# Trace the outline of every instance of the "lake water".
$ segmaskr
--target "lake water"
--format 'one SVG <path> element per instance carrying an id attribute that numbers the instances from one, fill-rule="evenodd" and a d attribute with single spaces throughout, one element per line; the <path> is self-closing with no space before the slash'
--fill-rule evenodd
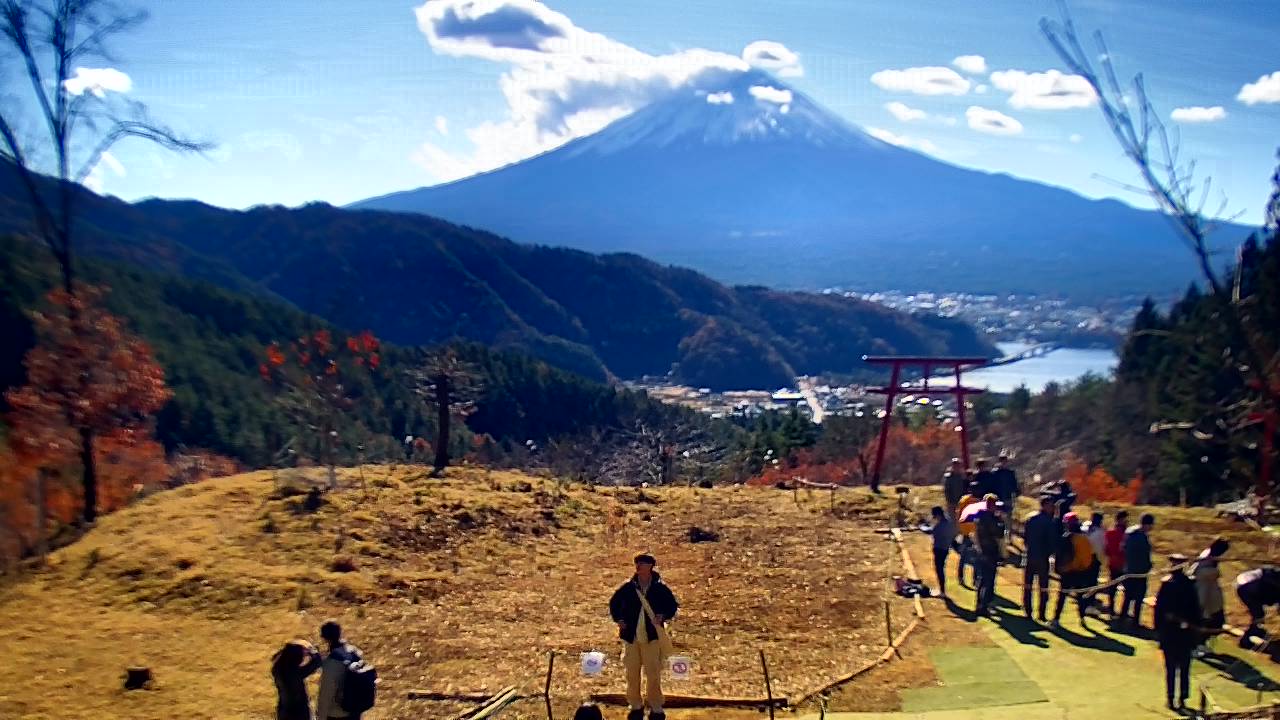
<path id="1" fill-rule="evenodd" d="M 984 388 L 996 392 L 1010 392 L 1023 383 L 1033 392 L 1039 392 L 1050 382 L 1062 383 L 1075 380 L 1088 373 L 1109 376 L 1118 364 L 1118 355 L 1112 350 L 1063 348 L 1052 352 L 1042 357 L 1028 359 L 1005 365 L 964 373 L 963 377 L 965 386 Z M 1005 356 L 1014 355 L 1028 348 L 1029 344 L 1008 342 L 996 344 Z"/>

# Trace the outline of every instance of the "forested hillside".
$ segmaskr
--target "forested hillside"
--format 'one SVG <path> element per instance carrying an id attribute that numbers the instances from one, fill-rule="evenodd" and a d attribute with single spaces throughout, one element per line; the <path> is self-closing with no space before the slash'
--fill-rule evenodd
<path id="1" fill-rule="evenodd" d="M 259 372 L 268 345 L 332 327 L 325 321 L 272 299 L 235 293 L 202 281 L 155 274 L 92 260 L 82 263 L 84 280 L 109 287 L 105 304 L 152 346 L 174 396 L 157 417 L 156 437 L 170 449 L 183 446 L 213 450 L 253 466 L 267 466 L 295 431 Z M 653 402 L 641 394 L 617 390 L 550 367 L 519 353 L 492 351 L 475 344 L 457 346 L 457 353 L 477 371 L 479 393 L 468 424 L 459 427 L 453 441 L 465 448 L 471 433 L 484 433 L 507 445 L 578 433 L 586 428 L 623 428 L 642 420 L 665 424 L 686 413 Z M 397 452 L 405 434 L 433 438 L 435 430 L 432 414 L 412 391 L 404 372 L 421 361 L 422 350 L 383 346 L 381 368 L 367 376 L 352 393 L 361 400 L 353 405 L 345 432 L 350 448 L 363 443 L 371 454 Z M 41 307 L 55 273 L 44 247 L 12 238 L 0 238 L 0 337 L 0 392 L 23 382 L 22 358 L 33 342 L 30 312 Z"/>
<path id="2" fill-rule="evenodd" d="M 852 298 L 727 287 L 693 271 L 662 265 L 628 254 L 596 255 L 574 250 L 521 245 L 491 234 L 416 215 L 345 210 L 318 203 L 300 208 L 261 207 L 238 213 L 193 202 L 150 201 L 132 205 L 82 192 L 80 237 L 87 252 L 155 270 L 205 278 L 228 287 L 281 298 L 342 328 L 369 328 L 388 341 L 407 346 L 465 339 L 500 348 L 520 349 L 557 366 L 593 379 L 675 373 L 683 382 L 720 389 L 773 387 L 799 374 L 864 372 L 861 355 L 871 353 L 995 355 L 993 347 L 966 325 L 930 317 L 917 317 Z M 10 173 L 0 171 L 0 232 L 25 230 L 29 222 Z"/>

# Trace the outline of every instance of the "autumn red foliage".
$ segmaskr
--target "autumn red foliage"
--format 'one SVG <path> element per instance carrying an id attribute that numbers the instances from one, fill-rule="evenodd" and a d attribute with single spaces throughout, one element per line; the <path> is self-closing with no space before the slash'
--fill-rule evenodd
<path id="1" fill-rule="evenodd" d="M 349 337 L 342 343 L 336 343 L 330 330 L 320 329 L 284 344 L 274 342 L 265 349 L 265 361 L 258 367 L 261 376 L 277 390 L 280 404 L 292 418 L 300 433 L 304 451 L 310 451 L 315 460 L 330 468 L 330 482 L 334 484 L 336 476 L 334 471 L 340 440 L 339 434 L 340 418 L 354 406 L 353 383 L 357 374 L 366 374 L 377 371 L 381 363 L 381 343 L 371 332 L 365 331 Z"/>
<path id="2" fill-rule="evenodd" d="M 1100 466 L 1089 468 L 1081 461 L 1075 459 L 1065 468 L 1064 477 L 1073 487 L 1082 503 L 1099 502 L 1129 504 L 1136 503 L 1142 490 L 1143 479 L 1140 474 L 1124 484 L 1120 483 L 1108 472 Z"/>
<path id="3" fill-rule="evenodd" d="M 33 315 L 37 341 L 24 360 L 28 383 L 5 394 L 10 408 L 10 445 L 21 464 L 42 468 L 65 467 L 78 459 L 81 491 L 80 508 L 84 522 L 92 523 L 102 503 L 115 503 L 115 497 L 98 497 L 103 478 L 99 477 L 97 462 L 102 453 L 95 447 L 100 438 L 106 443 L 108 452 L 116 452 L 121 442 L 136 448 L 147 447 L 150 418 L 167 402 L 171 394 L 164 381 L 164 373 L 145 342 L 128 332 L 120 319 L 101 307 L 103 289 L 81 284 L 73 295 L 60 289 L 48 294 L 48 310 Z"/>
<path id="4" fill-rule="evenodd" d="M 957 451 L 957 440 L 952 426 L 932 422 L 917 428 L 893 427 L 886 448 L 882 476 L 887 483 L 924 484 L 934 482 Z M 849 485 L 866 481 L 878 439 L 873 437 L 866 445 L 848 457 L 829 457 L 819 458 L 809 451 L 801 450 L 785 461 L 769 467 L 748 481 L 751 485 L 774 485 L 800 478 L 811 482 Z"/>

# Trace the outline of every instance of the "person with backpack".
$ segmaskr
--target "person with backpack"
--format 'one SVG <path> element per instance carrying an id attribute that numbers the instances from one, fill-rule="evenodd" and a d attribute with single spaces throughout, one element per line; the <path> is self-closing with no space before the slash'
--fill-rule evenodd
<path id="1" fill-rule="evenodd" d="M 1220 584 L 1221 576 L 1219 561 L 1229 548 L 1229 542 L 1222 538 L 1216 538 L 1198 557 L 1190 573 L 1196 587 L 1201 614 L 1199 625 L 1207 632 L 1221 632 L 1225 624 L 1225 598 Z M 1193 650 L 1193 657 L 1203 657 L 1209 653 L 1209 641 L 1212 636 L 1206 635 L 1205 641 Z"/>
<path id="2" fill-rule="evenodd" d="M 973 539 L 977 524 L 972 520 L 972 516 L 966 512 L 971 506 L 982 501 L 975 484 L 970 482 L 968 491 L 960 500 L 954 517 L 960 537 L 960 543 L 958 551 L 957 582 L 962 586 L 967 587 L 964 580 L 966 566 L 974 567 L 974 581 L 976 586 L 977 554 Z"/>
<path id="3" fill-rule="evenodd" d="M 1155 517 L 1148 512 L 1142 516 L 1139 525 L 1129 528 L 1126 532 L 1124 544 L 1125 570 L 1124 591 L 1125 597 L 1121 612 L 1121 618 L 1130 619 L 1135 627 L 1141 627 L 1140 617 L 1148 586 L 1148 575 L 1153 568 L 1151 544 L 1149 534 L 1155 523 Z"/>
<path id="4" fill-rule="evenodd" d="M 272 658 L 271 675 L 277 691 L 276 720 L 312 720 L 311 710 L 306 685 L 306 679 L 322 667 L 323 659 L 319 652 L 309 643 L 304 640 L 294 640 L 287 643 Z"/>
<path id="5" fill-rule="evenodd" d="M 1154 624 L 1159 646 L 1163 654 L 1166 672 L 1166 688 L 1167 706 L 1172 710 L 1182 710 L 1190 694 L 1190 669 L 1193 648 L 1198 644 L 1200 634 L 1197 626 L 1202 615 L 1195 584 L 1181 567 L 1187 563 L 1187 557 L 1175 553 L 1169 559 L 1172 565 L 1170 574 L 1164 578 L 1157 594 L 1154 613 Z M 1179 702 L 1175 706 L 1175 688 Z"/>
<path id="6" fill-rule="evenodd" d="M 1041 622 L 1047 622 L 1046 612 L 1049 600 L 1050 572 L 1050 559 L 1054 554 L 1061 531 L 1053 496 L 1046 494 L 1040 497 L 1040 510 L 1028 517 L 1024 525 L 1024 548 L 1025 564 L 1023 582 L 1023 609 L 1028 619 L 1032 618 L 1032 606 L 1033 584 L 1038 584 L 1039 589 L 1038 606 L 1038 617 Z"/>
<path id="7" fill-rule="evenodd" d="M 978 553 L 977 576 L 977 598 L 975 612 L 980 616 L 989 616 L 995 593 L 996 576 L 1002 552 L 1005 524 L 1002 514 L 1003 506 L 994 495 L 987 495 L 985 499 L 986 509 L 979 513 L 976 520 L 976 540 Z"/>
<path id="8" fill-rule="evenodd" d="M 1055 564 L 1060 577 L 1060 587 L 1053 621 L 1051 627 L 1056 628 L 1060 627 L 1060 620 L 1069 594 L 1074 594 L 1077 602 L 1081 626 L 1085 625 L 1087 608 L 1089 600 L 1081 591 L 1089 586 L 1088 581 L 1090 569 L 1094 558 L 1091 545 L 1083 530 L 1078 516 L 1074 513 L 1068 513 L 1063 518 L 1065 530 L 1059 541 Z"/>
<path id="9" fill-rule="evenodd" d="M 665 630 L 665 623 L 674 617 L 679 607 L 674 595 L 655 570 L 656 560 L 652 555 L 645 553 L 634 558 L 635 574 L 615 591 L 609 602 L 610 616 L 618 626 L 620 639 L 625 643 L 623 661 L 627 679 L 627 698 L 630 708 L 627 720 L 643 720 L 645 701 L 649 705 L 649 720 L 665 720 L 664 699 L 660 683 L 663 664 L 671 651 L 670 639 Z M 641 697 L 641 676 L 643 672 L 647 692 Z"/>
<path id="10" fill-rule="evenodd" d="M 958 531 L 955 522 L 945 514 L 944 509 L 940 506 L 934 506 L 931 510 L 933 524 L 929 531 L 932 537 L 934 567 L 939 587 L 938 597 L 946 599 L 946 581 L 945 577 L 946 561 L 952 547 L 955 543 Z"/>
<path id="11" fill-rule="evenodd" d="M 1253 569 L 1239 574 L 1236 579 L 1236 588 L 1237 596 L 1247 609 L 1250 615 L 1250 624 L 1240 640 L 1240 648 L 1253 650 L 1252 639 L 1266 641 L 1268 637 L 1263 625 L 1266 607 L 1270 605 L 1280 606 L 1280 568 L 1272 566 Z"/>
<path id="12" fill-rule="evenodd" d="M 317 701 L 317 720 L 357 720 L 374 705 L 377 679 L 376 670 L 365 661 L 360 651 L 344 639 L 342 629 L 337 622 L 327 621 L 320 627 L 320 635 L 329 648 L 322 665 L 320 685 Z"/>
<path id="13" fill-rule="evenodd" d="M 1108 614 L 1114 619 L 1116 615 L 1116 599 L 1119 593 L 1118 584 L 1125 573 L 1124 542 L 1129 516 L 1127 511 L 1122 510 L 1116 513 L 1113 527 L 1105 532 L 1104 539 L 1104 551 L 1108 568 L 1108 582 L 1111 583 L 1107 591 L 1108 597 Z"/>

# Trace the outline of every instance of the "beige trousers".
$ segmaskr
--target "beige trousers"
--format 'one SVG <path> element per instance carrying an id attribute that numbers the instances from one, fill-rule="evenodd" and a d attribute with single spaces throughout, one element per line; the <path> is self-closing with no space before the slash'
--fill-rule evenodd
<path id="1" fill-rule="evenodd" d="M 626 672 L 627 686 L 627 699 L 632 709 L 643 709 L 641 689 L 641 675 L 643 670 L 646 687 L 645 699 L 650 711 L 662 711 L 664 698 L 661 688 L 662 661 L 660 648 L 661 642 L 656 641 L 624 643 L 623 663 Z"/>

